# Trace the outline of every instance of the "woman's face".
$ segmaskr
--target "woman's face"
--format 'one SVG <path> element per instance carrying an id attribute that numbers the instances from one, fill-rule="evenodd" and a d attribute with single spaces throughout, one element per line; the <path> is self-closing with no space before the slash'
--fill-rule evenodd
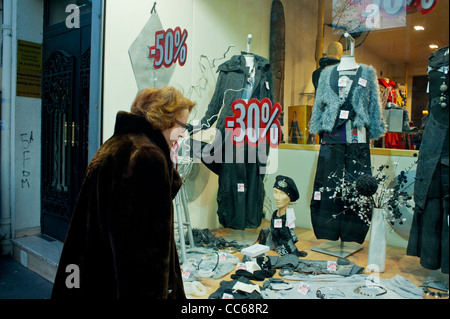
<path id="1" fill-rule="evenodd" d="M 176 142 L 177 142 L 179 138 L 183 138 L 185 136 L 186 132 L 186 126 L 188 119 L 189 115 L 189 111 L 188 109 L 184 109 L 176 119 L 176 121 L 175 125 L 171 128 L 167 129 L 162 132 L 170 148 Z"/>
<path id="2" fill-rule="evenodd" d="M 277 208 L 280 209 L 285 207 L 289 205 L 290 201 L 290 197 L 284 192 L 278 189 L 279 188 L 274 188 L 274 198 Z"/>

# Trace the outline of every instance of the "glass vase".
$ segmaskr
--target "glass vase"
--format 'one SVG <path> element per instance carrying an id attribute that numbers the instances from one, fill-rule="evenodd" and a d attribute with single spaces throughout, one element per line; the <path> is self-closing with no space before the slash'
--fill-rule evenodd
<path id="1" fill-rule="evenodd" d="M 385 268 L 386 254 L 386 228 L 385 221 L 386 211 L 385 209 L 373 208 L 372 218 L 371 223 L 371 229 L 369 243 L 369 248 L 367 266 L 367 270 L 373 272 L 384 272 Z"/>

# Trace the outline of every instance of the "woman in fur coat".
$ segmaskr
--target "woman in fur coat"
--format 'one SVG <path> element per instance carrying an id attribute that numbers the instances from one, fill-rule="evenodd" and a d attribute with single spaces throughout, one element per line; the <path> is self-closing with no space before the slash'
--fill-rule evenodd
<path id="1" fill-rule="evenodd" d="M 172 202 L 182 183 L 181 179 L 170 158 L 170 149 L 177 139 L 185 134 L 186 122 L 194 104 L 174 88 L 167 87 L 159 89 L 152 88 L 141 91 L 133 103 L 130 113 L 122 111 L 117 113 L 114 135 L 102 145 L 88 167 L 65 241 L 52 293 L 52 298 L 83 298 L 87 299 L 118 298 L 185 298 L 180 269 L 174 238 L 174 223 Z"/>

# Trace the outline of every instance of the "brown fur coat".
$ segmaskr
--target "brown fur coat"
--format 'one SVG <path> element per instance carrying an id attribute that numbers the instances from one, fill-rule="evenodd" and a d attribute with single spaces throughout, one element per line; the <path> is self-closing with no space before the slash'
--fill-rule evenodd
<path id="1" fill-rule="evenodd" d="M 69 227 L 53 288 L 52 298 L 185 298 L 177 252 L 174 239 L 173 199 L 181 186 L 181 179 L 170 158 L 170 149 L 161 132 L 152 128 L 151 124 L 144 118 L 127 112 L 117 113 L 114 135 L 101 146 L 89 165 Z M 67 271 L 65 267 L 73 263 L 79 267 L 79 288 L 67 288 L 65 280 L 76 272 Z"/>

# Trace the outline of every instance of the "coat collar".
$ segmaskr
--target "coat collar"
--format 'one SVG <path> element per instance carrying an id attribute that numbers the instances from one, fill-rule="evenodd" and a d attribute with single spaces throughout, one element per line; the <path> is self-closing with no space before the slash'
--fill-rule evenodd
<path id="1" fill-rule="evenodd" d="M 148 120 L 141 116 L 137 115 L 127 112 L 123 111 L 119 111 L 116 117 L 116 121 L 114 131 L 114 135 L 135 134 L 144 134 L 158 146 L 163 152 L 170 164 L 171 163 L 170 154 L 170 148 L 161 131 L 154 128 Z"/>
<path id="2" fill-rule="evenodd" d="M 228 72 L 238 72 L 240 71 L 247 75 L 250 69 L 246 65 L 245 57 L 242 55 L 246 53 L 241 51 L 241 55 L 236 55 L 232 56 L 230 60 L 222 64 L 218 67 L 217 72 L 223 71 Z M 255 59 L 255 63 L 256 69 L 261 69 L 268 70 L 270 67 L 268 60 L 258 55 L 254 54 Z"/>

